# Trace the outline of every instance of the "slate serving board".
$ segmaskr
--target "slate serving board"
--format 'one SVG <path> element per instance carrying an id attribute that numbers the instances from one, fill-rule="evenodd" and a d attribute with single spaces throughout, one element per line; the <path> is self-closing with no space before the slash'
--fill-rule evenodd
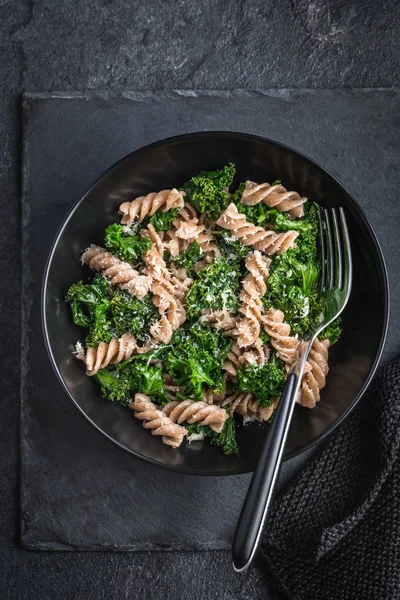
<path id="1" fill-rule="evenodd" d="M 51 369 L 42 338 L 40 319 L 40 287 L 46 258 L 56 232 L 68 210 L 84 189 L 108 166 L 136 148 L 168 136 L 193 131 L 218 129 L 255 133 L 276 139 L 304 152 L 322 164 L 342 181 L 361 203 L 381 239 L 390 274 L 398 260 L 397 225 L 400 215 L 400 203 L 395 202 L 400 180 L 398 169 L 399 146 L 397 137 L 400 101 L 399 91 L 358 90 L 354 91 L 281 90 L 277 91 L 197 92 L 150 93 L 26 94 L 24 98 L 23 193 L 22 223 L 23 233 L 22 387 L 21 418 L 21 542 L 25 548 L 49 550 L 229 549 L 235 525 L 249 480 L 249 475 L 217 478 L 181 475 L 148 465 L 124 453 L 104 439 L 77 413 L 62 391 Z M 396 305 L 392 313 L 392 321 L 384 360 L 395 354 L 399 347 L 400 310 Z M 291 479 L 308 458 L 310 451 L 284 464 L 281 486 Z M 397 297 L 400 291 L 400 282 L 392 279 L 392 296 Z M 378 201 L 392 196 L 394 203 Z"/>

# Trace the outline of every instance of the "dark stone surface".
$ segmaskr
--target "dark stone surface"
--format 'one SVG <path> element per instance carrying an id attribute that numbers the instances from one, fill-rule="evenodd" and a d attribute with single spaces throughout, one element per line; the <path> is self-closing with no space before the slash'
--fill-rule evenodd
<path id="1" fill-rule="evenodd" d="M 398 31 L 400 4 L 392 0 L 383 3 L 338 1 L 264 2 L 260 0 L 231 2 L 210 3 L 161 2 L 134 3 L 123 0 L 93 2 L 68 0 L 55 3 L 48 0 L 0 0 L 0 192 L 2 215 L 0 222 L 0 257 L 2 272 L 15 274 L 3 280 L 0 313 L 3 344 L 0 365 L 1 396 L 0 525 L 0 595 L 9 599 L 55 598 L 163 598 L 167 597 L 243 599 L 264 598 L 268 577 L 256 568 L 244 577 L 235 576 L 230 569 L 230 560 L 227 552 L 118 554 L 108 553 L 32 553 L 18 549 L 18 452 L 20 333 L 20 270 L 19 146 L 21 133 L 19 95 L 23 89 L 40 90 L 182 88 L 273 87 L 342 87 L 391 87 L 399 84 L 400 39 Z M 391 185 L 391 195 L 387 197 L 377 194 L 374 201 L 388 213 L 397 189 L 392 174 L 396 172 L 394 164 L 380 178 Z M 382 127 L 394 130 L 399 116 L 383 108 Z M 354 164 L 354 178 L 362 184 L 359 164 Z M 384 128 L 378 154 L 385 152 Z M 368 172 L 365 194 L 370 196 Z M 393 252 L 392 266 L 396 268 L 396 256 Z"/>
<path id="2" fill-rule="evenodd" d="M 22 541 L 24 546 L 35 549 L 215 549 L 228 548 L 249 476 L 222 478 L 190 477 L 168 472 L 146 465 L 119 451 L 100 436 L 78 415 L 64 395 L 50 368 L 40 335 L 39 292 L 42 271 L 54 234 L 68 210 L 79 194 L 103 169 L 137 147 L 163 137 L 194 129 L 233 129 L 264 134 L 290 144 L 319 161 L 336 175 L 360 201 L 382 241 L 390 272 L 395 274 L 395 265 L 390 262 L 396 251 L 396 224 L 400 216 L 400 208 L 396 206 L 384 210 L 375 200 L 379 193 L 386 197 L 392 194 L 400 177 L 391 171 L 400 151 L 395 130 L 385 126 L 385 115 L 395 115 L 400 105 L 400 94 L 392 91 L 283 91 L 262 92 L 125 93 L 115 96 L 111 93 L 61 96 L 55 97 L 31 94 L 25 98 L 24 141 L 23 229 L 24 252 L 23 321 L 27 334 L 23 339 L 22 472 Z M 384 361 L 399 350 L 399 307 L 395 305 Z M 285 465 L 286 481 L 306 458 Z M 392 281 L 393 298 L 399 293 L 399 281 Z M 386 153 L 378 152 L 385 143 Z"/>

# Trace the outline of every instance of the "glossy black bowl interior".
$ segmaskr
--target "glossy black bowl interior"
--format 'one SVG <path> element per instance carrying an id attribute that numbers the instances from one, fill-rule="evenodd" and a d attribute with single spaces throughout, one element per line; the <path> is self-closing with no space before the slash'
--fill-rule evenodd
<path id="1" fill-rule="evenodd" d="M 101 398 L 97 383 L 85 375 L 83 365 L 71 355 L 75 342 L 84 338 L 83 330 L 73 324 L 64 296 L 69 286 L 90 274 L 80 265 L 79 256 L 88 243 L 102 244 L 105 226 L 117 220 L 117 210 L 120 203 L 151 191 L 178 186 L 200 170 L 216 168 L 233 161 L 237 166 L 236 182 L 249 178 L 260 182 L 281 179 L 286 187 L 297 191 L 324 206 L 345 206 L 353 249 L 354 280 L 351 298 L 343 316 L 343 334 L 338 344 L 332 348 L 330 356 L 330 373 L 319 404 L 312 410 L 296 407 L 287 445 L 286 456 L 302 451 L 334 428 L 355 404 L 365 390 L 376 368 L 384 343 L 388 318 L 388 287 L 385 267 L 379 246 L 368 222 L 356 202 L 334 178 L 308 158 L 287 147 L 266 139 L 244 134 L 210 132 L 193 134 L 168 139 L 136 151 L 113 166 L 88 189 L 69 213 L 54 243 L 46 270 L 43 289 L 43 321 L 46 340 L 52 363 L 65 390 L 78 409 L 96 428 L 119 446 L 136 456 L 166 467 L 186 472 L 206 474 L 232 474 L 246 472 L 254 469 L 261 446 L 268 432 L 268 425 L 252 424 L 238 429 L 239 456 L 226 458 L 219 449 L 204 443 L 183 444 L 177 451 L 162 444 L 160 438 L 151 436 L 133 416 L 131 411 Z"/>

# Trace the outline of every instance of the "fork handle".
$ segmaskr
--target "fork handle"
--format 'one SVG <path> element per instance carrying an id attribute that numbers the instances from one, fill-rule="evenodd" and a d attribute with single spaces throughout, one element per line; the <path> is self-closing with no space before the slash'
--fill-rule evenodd
<path id="1" fill-rule="evenodd" d="M 295 372 L 291 372 L 286 380 L 286 384 L 278 405 L 271 427 L 264 445 L 255 471 L 252 478 L 241 512 L 234 537 L 232 551 L 233 565 L 236 572 L 241 572 L 247 569 L 253 560 L 259 548 L 267 517 L 271 504 L 274 488 L 279 474 L 283 452 L 294 408 L 298 377 Z"/>

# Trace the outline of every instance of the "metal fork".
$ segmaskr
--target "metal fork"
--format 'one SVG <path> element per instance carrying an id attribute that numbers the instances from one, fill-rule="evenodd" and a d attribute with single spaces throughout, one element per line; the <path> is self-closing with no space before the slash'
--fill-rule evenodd
<path id="1" fill-rule="evenodd" d="M 274 489 L 279 473 L 286 440 L 293 413 L 297 393 L 301 382 L 305 364 L 314 341 L 329 324 L 340 315 L 347 303 L 350 294 L 352 282 L 352 264 L 350 242 L 343 208 L 332 208 L 319 211 L 321 271 L 319 281 L 319 293 L 325 307 L 323 318 L 310 341 L 300 343 L 298 354 L 291 368 L 270 429 L 247 493 L 237 526 L 232 546 L 233 564 L 235 572 L 243 572 L 249 567 L 258 551 L 270 507 Z"/>

